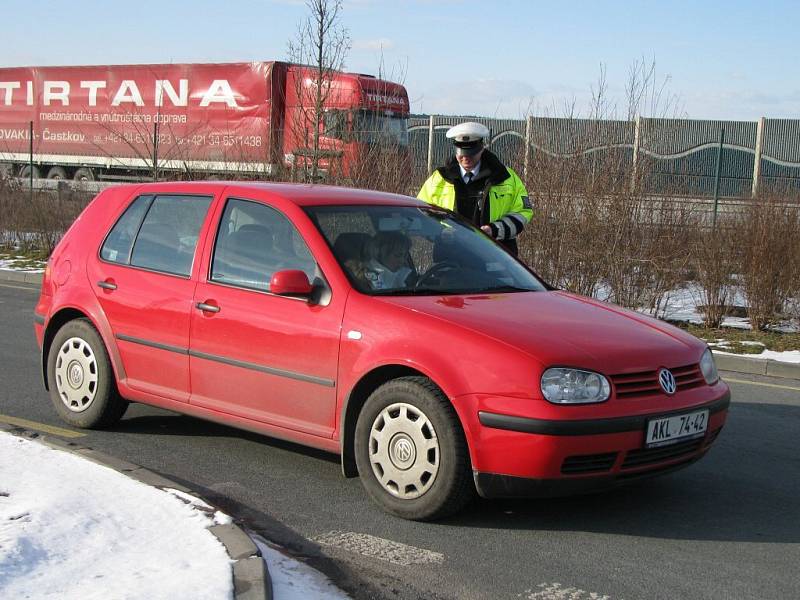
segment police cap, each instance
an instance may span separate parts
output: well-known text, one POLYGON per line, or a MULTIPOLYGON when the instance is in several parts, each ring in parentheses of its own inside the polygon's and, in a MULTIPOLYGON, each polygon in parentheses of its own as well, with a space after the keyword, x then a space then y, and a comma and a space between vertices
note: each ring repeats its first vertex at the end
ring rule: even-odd
POLYGON ((469 155, 476 154, 483 148, 485 138, 489 136, 489 129, 480 123, 472 122, 465 122, 450 128, 446 133, 446 138, 452 139, 457 149, 457 153, 469 155))

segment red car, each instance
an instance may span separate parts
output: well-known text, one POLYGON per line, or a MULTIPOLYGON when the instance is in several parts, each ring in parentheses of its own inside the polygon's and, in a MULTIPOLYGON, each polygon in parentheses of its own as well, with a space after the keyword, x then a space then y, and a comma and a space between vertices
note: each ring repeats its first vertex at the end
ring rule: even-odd
POLYGON ((110 188, 99 194, 71 227, 49 260, 35 314, 35 332, 42 351, 42 371, 55 408, 67 424, 89 428, 109 426, 121 418, 129 402, 145 403, 338 453, 346 476, 360 476, 369 495, 388 512, 409 519, 435 519, 459 510, 475 493, 488 497, 557 495, 603 488, 684 467, 705 454, 724 425, 731 395, 717 373, 711 352, 703 342, 665 323, 602 302, 553 289, 488 238, 451 213, 403 196, 321 186, 211 182, 129 185, 110 188))

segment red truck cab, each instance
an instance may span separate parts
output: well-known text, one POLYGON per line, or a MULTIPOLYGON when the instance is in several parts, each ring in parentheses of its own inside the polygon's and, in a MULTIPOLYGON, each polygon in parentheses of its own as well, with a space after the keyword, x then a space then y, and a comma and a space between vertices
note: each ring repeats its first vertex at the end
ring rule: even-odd
MULTIPOLYGON (((369 75, 337 72, 330 80, 329 88, 322 91, 323 114, 319 122, 320 129, 319 148, 323 156, 322 167, 334 169, 349 175, 354 166, 367 159, 371 153, 386 150, 402 156, 407 154, 408 142, 407 120, 409 113, 408 94, 402 85, 379 79, 369 75)), ((287 165, 306 164, 305 158, 313 151, 314 109, 318 77, 314 68, 287 64, 284 150, 284 159, 287 165)))

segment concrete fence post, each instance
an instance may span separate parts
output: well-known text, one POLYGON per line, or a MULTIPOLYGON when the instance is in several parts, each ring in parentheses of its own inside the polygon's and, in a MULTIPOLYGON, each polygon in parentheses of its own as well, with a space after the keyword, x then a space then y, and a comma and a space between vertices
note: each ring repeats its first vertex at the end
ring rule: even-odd
POLYGON ((525 145, 523 169, 523 180, 528 184, 528 176, 530 163, 531 149, 531 141, 533 121, 533 117, 529 115, 526 120, 525 139, 525 145))
POLYGON ((639 147, 640 145, 640 135, 641 117, 637 115, 635 119, 634 130, 634 137, 632 161, 631 186, 631 190, 633 193, 636 189, 637 184, 639 147))
POLYGON ((427 170, 428 176, 433 170, 433 160, 434 138, 434 129, 435 119, 433 115, 430 115, 429 119, 428 140, 427 170))
POLYGON ((765 117, 761 117, 758 121, 756 143, 754 157, 754 164, 751 197, 755 198, 757 196, 761 169, 761 161, 764 137, 763 136, 766 121, 765 117))

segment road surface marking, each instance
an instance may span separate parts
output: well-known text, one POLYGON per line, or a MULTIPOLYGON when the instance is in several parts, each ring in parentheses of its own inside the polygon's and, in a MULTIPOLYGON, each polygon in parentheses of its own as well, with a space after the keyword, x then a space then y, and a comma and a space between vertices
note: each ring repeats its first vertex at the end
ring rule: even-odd
POLYGON ((70 438, 74 438, 85 437, 87 434, 74 431, 33 421, 0 414, 0 422, 44 432, 63 437, 70 438))
POLYGON ((565 586, 560 583, 542 583, 537 586, 541 591, 527 590, 522 594, 518 594, 517 598, 522 598, 525 600, 611 600, 610 596, 593 592, 589 592, 575 587, 565 586))
POLYGON ((790 390, 795 391, 800 391, 800 387, 796 387, 774 384, 758 382, 728 378, 727 377, 723 380, 729 382, 759 386, 770 387, 774 388, 790 390))
POLYGON ((395 564, 405 566, 416 564, 440 564, 444 562, 444 554, 411 546, 397 542, 361 533, 337 531, 332 531, 310 539, 320 545, 341 548, 349 551, 395 564))

